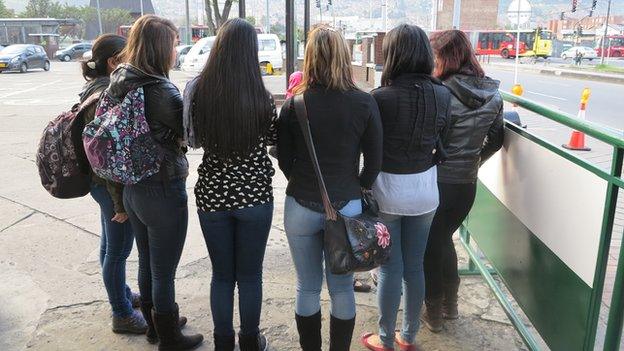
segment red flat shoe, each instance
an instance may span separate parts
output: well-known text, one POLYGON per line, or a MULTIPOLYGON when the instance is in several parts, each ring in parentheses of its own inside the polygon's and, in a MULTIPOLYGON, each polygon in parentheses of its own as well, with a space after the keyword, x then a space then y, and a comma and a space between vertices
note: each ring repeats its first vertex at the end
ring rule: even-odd
POLYGON ((393 351, 393 348, 388 348, 384 347, 379 337, 379 335, 372 333, 364 333, 360 338, 362 345, 368 349, 374 351, 393 351))
POLYGON ((404 351, 423 351, 423 349, 419 347, 415 344, 409 344, 404 341, 402 339, 399 331, 395 331, 395 343, 399 346, 399 350, 404 351))

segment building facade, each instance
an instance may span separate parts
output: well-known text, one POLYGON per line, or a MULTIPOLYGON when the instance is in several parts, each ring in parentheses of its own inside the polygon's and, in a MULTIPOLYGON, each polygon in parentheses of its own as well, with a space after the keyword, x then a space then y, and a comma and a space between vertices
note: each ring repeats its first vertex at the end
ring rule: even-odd
POLYGON ((465 30, 476 30, 495 29, 499 26, 497 24, 499 4, 499 0, 433 0, 435 12, 435 23, 431 25, 437 30, 453 29, 453 23, 454 9, 456 5, 454 1, 461 1, 457 4, 460 8, 459 25, 458 29, 465 30))

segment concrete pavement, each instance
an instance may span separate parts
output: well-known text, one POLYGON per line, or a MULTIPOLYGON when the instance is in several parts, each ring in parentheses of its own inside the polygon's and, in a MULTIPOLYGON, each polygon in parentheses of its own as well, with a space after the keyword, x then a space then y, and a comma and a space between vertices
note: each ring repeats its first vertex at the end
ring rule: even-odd
MULTIPOLYGON (((41 131, 48 120, 72 105, 83 82, 76 63, 61 63, 54 62, 50 73, 0 74, 0 237, 0 350, 155 350, 141 336, 115 336, 110 330, 110 312, 101 278, 98 257, 100 230, 96 203, 88 197, 71 200, 57 200, 49 196, 40 185, 34 162, 34 154, 41 131)), ((460 319, 447 323, 444 333, 435 334, 422 329, 417 339, 426 350, 525 350, 524 346, 490 292, 479 277, 465 277, 460 292, 460 319)), ((276 208, 266 256, 264 280, 265 292, 261 327, 271 341, 272 350, 297 350, 293 308, 295 292, 295 277, 283 228, 283 204, 286 181, 278 170, 274 180, 276 208)), ((177 298, 183 314, 190 318, 186 332, 201 332, 208 338, 200 350, 211 350, 211 322, 209 306, 210 264, 196 214, 192 189, 197 177, 196 169, 201 159, 201 151, 191 151, 188 156, 191 166, 191 176, 188 183, 190 215, 188 236, 176 280, 177 298)), ((357 294, 358 317, 352 350, 362 350, 356 337, 365 331, 375 331, 377 316, 375 294, 357 294)), ((135 250, 128 263, 128 283, 136 289, 137 264, 135 250)), ((324 335, 328 335, 328 294, 323 291, 324 335)), ((190 77, 180 72, 172 72, 172 78, 181 88, 190 77)), ((461 250, 461 263, 466 265, 466 257, 461 250)))

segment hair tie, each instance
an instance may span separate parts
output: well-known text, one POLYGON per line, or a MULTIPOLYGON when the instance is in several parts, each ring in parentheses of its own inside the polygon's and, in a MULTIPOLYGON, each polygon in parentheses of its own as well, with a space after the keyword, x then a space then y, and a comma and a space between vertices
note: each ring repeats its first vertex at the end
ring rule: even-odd
POLYGON ((96 62, 92 61, 88 61, 87 64, 87 66, 91 69, 96 69, 96 62))

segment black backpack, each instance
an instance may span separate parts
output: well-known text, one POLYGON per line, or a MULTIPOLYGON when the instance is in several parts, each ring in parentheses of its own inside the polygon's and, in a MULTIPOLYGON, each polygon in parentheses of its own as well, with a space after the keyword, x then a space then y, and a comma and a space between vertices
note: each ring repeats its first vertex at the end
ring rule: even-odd
POLYGON ((82 197, 89 193, 91 184, 91 172, 89 163, 86 157, 81 137, 85 126, 83 112, 99 100, 100 94, 96 93, 90 96, 82 103, 75 104, 70 111, 64 112, 48 123, 39 142, 36 158, 36 163, 43 187, 54 197, 64 199, 82 197))

